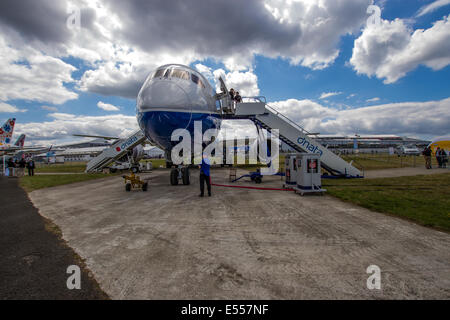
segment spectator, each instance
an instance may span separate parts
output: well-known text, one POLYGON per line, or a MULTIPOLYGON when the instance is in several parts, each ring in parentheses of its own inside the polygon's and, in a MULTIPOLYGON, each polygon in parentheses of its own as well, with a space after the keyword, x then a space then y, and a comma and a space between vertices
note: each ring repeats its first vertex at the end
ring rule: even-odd
POLYGON ((35 163, 33 159, 32 158, 28 161, 27 165, 28 171, 28 175, 30 176, 34 176, 35 163))
POLYGON ((7 167, 10 168, 15 168, 15 164, 12 158, 9 158, 7 162, 7 167))
POLYGON ((431 153, 432 155, 431 149, 430 147, 426 147, 422 153, 423 155, 424 156, 426 169, 432 169, 431 160, 431 153))
POLYGON ((441 149, 442 161, 442 166, 443 168, 447 168, 448 158, 448 156, 445 150, 443 149, 441 149))
POLYGON ((436 159, 438 163, 439 168, 442 168, 442 156, 440 147, 438 147, 435 154, 436 158, 436 159))
POLYGON ((241 103, 242 101, 242 97, 241 97, 239 92, 236 92, 235 99, 235 100, 237 103, 241 103))
POLYGON ((24 159, 22 157, 19 162, 18 160, 17 168, 18 167, 16 170, 17 171, 17 175, 18 177, 22 177, 24 176, 24 172, 26 165, 26 163, 24 159))
POLYGON ((9 158, 6 165, 7 165, 7 169, 8 168, 6 172, 6 175, 11 177, 14 176, 15 172, 15 164, 12 158, 9 158))
POLYGON ((231 101, 234 101, 235 99, 235 94, 236 94, 234 89, 232 87, 229 92, 231 101))

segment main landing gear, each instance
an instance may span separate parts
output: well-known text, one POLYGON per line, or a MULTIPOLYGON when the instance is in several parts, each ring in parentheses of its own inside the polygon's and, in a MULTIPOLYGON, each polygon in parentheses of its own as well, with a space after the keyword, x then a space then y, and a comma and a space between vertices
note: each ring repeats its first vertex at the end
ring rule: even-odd
POLYGON ((189 167, 185 167, 179 166, 180 167, 171 170, 170 177, 170 181, 171 185, 177 185, 181 182, 184 185, 189 185, 190 183, 190 174, 189 167))

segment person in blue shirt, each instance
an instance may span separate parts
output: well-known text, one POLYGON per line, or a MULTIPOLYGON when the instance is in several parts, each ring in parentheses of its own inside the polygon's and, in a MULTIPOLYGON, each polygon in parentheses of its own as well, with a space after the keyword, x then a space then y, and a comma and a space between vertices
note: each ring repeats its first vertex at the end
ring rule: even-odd
POLYGON ((210 169, 210 161, 205 154, 204 156, 203 154, 202 162, 200 166, 199 165, 200 171, 200 190, 201 192, 200 197, 204 197, 204 184, 206 181, 208 192, 208 196, 211 196, 211 190, 210 169))

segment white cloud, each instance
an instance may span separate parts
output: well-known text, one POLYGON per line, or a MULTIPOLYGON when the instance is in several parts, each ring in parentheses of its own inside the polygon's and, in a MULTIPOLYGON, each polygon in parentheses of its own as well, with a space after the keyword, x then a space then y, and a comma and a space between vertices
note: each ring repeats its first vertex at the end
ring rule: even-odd
POLYGON ((48 115, 52 120, 43 122, 17 123, 15 131, 19 134, 25 133, 28 139, 35 145, 42 145, 57 144, 79 140, 71 135, 75 134, 81 134, 107 136, 111 136, 126 137, 130 135, 139 128, 135 116, 130 116, 119 114, 104 116, 91 116, 77 115, 62 113, 53 113, 48 115))
POLYGON ((27 46, 19 48, 15 48, 8 44, 0 33, 0 99, 4 101, 19 99, 32 101, 47 102, 55 104, 61 104, 69 100, 75 99, 79 96, 65 87, 63 83, 68 83, 73 82, 71 73, 77 69, 57 58, 43 54, 39 51, 27 46))
POLYGON ((100 109, 102 109, 106 111, 119 111, 120 109, 119 107, 99 101, 97 105, 100 109))
POLYGON ((450 64, 450 24, 449 17, 444 17, 443 20, 436 21, 431 28, 425 30, 419 29, 414 31, 406 25, 404 21, 400 19, 392 21, 383 20, 381 25, 371 25, 365 28, 363 32, 359 38, 355 40, 352 58, 349 61, 358 74, 365 74, 369 76, 375 76, 381 79, 385 78, 384 83, 393 83, 420 65, 424 65, 434 70, 440 70, 450 64))
POLYGON ((341 92, 331 92, 325 93, 326 92, 322 93, 319 99, 323 100, 324 99, 334 96, 340 95, 343 93, 341 92))
MULTIPOLYGON (((295 65, 300 65, 315 69, 326 68, 339 56, 339 42, 341 37, 358 31, 367 18, 366 9, 372 0, 313 1, 309 0, 286 1, 276 0, 217 0, 213 2, 195 0, 187 8, 183 0, 175 0, 170 2, 146 1, 134 1, 126 2, 115 0, 106 1, 68 0, 64 3, 47 0, 27 3, 5 0, 0 3, 0 23, 4 34, 9 39, 2 47, 7 48, 11 45, 15 48, 31 47, 45 57, 50 56, 55 58, 52 72, 34 73, 22 66, 25 80, 40 75, 36 85, 50 90, 22 90, 22 94, 28 99, 59 104, 70 99, 76 99, 76 93, 64 87, 63 83, 72 82, 71 70, 67 69, 60 58, 73 57, 81 59, 90 67, 77 83, 77 89, 107 95, 116 95, 129 98, 135 98, 141 85, 148 73, 158 66, 167 63, 191 64, 196 61, 204 61, 209 58, 224 64, 228 71, 244 72, 253 68, 255 54, 271 58, 280 57, 295 65), (81 32, 72 31, 65 27, 67 2, 81 8, 81 32), (195 21, 195 23, 182 23, 182 21, 195 21), (55 79, 49 74, 59 74, 55 79)), ((32 70, 40 66, 31 62, 32 70)))
POLYGON ((435 136, 448 134, 450 129, 448 125, 450 122, 450 98, 438 101, 396 103, 349 109, 340 110, 323 106, 310 100, 297 100, 293 99, 272 103, 271 104, 278 110, 303 126, 310 132, 319 132, 323 134, 349 134, 357 132, 363 134, 394 134, 418 136, 435 136), (430 114, 439 115, 431 118, 430 114))
POLYGON ((196 64, 195 67, 196 68, 198 72, 202 73, 210 82, 213 82, 214 80, 214 76, 211 68, 206 66, 202 64, 196 64))
POLYGON ((450 0, 438 0, 422 7, 419 11, 417 15, 419 17, 432 12, 442 7, 450 4, 450 0))
POLYGON ((217 80, 221 76, 230 90, 232 88, 239 92, 241 96, 246 97, 259 96, 260 92, 258 85, 258 79, 256 75, 250 70, 245 72, 235 71, 227 73, 222 69, 218 69, 213 72, 214 77, 216 80, 216 88, 219 92, 220 87, 217 80))
POLYGON ((44 106, 46 105, 42 106, 41 105, 41 109, 54 112, 56 112, 59 110, 55 107, 49 106, 44 106))
POLYGON ((376 98, 367 99, 366 102, 375 102, 380 101, 380 98, 378 97, 374 97, 376 98))
POLYGON ((21 112, 19 113, 27 112, 27 110, 25 109, 20 109, 15 106, 5 103, 0 101, 0 113, 16 113, 21 112))

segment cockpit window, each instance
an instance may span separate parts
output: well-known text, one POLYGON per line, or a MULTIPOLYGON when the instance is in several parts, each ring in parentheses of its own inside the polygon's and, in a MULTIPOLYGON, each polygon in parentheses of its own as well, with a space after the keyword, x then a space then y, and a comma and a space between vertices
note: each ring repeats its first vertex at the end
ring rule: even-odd
POLYGON ((178 69, 174 69, 172 73, 172 77, 180 78, 181 79, 185 80, 189 80, 189 72, 188 72, 184 70, 178 69))
POLYGON ((165 69, 160 69, 156 71, 153 77, 154 78, 158 78, 163 76, 165 69))
POLYGON ((205 88, 205 86, 198 76, 197 76, 193 74, 191 74, 191 78, 193 82, 197 84, 199 86, 203 88, 205 88))
POLYGON ((170 74, 172 71, 172 69, 167 69, 164 75, 165 78, 169 78, 170 74))

